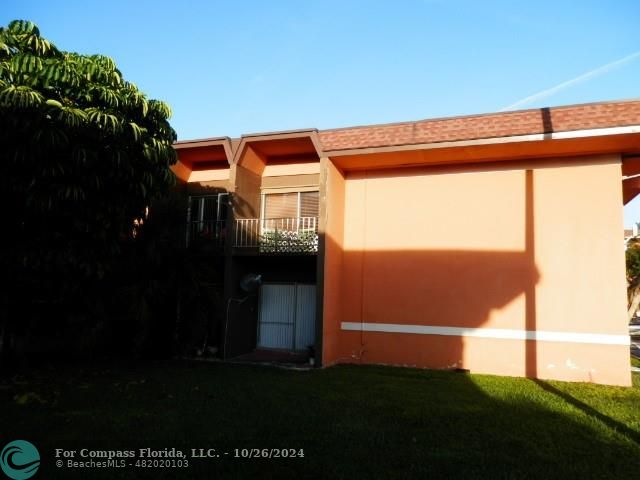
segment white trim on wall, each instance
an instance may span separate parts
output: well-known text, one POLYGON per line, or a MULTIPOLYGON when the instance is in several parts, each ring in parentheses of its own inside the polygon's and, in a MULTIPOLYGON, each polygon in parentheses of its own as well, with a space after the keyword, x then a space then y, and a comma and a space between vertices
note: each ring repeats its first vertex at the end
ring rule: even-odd
POLYGON ((541 331, 533 331, 517 329, 471 328, 417 325, 374 323, 342 322, 341 329, 348 331, 356 331, 434 335, 487 338, 498 339, 523 340, 534 340, 539 341, 595 344, 618 345, 630 346, 630 337, 626 335, 600 334, 569 332, 541 331))

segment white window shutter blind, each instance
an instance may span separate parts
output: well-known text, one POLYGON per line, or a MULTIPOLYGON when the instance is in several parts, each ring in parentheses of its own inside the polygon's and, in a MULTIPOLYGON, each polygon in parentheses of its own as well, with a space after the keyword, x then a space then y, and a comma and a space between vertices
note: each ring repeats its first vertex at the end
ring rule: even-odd
POLYGON ((316 192, 300 192, 300 217, 317 217, 319 213, 319 192, 315 191, 316 192))
POLYGON ((265 195, 265 208, 264 215, 266 219, 285 218, 294 218, 298 216, 298 192, 291 192, 293 193, 271 194, 265 195))

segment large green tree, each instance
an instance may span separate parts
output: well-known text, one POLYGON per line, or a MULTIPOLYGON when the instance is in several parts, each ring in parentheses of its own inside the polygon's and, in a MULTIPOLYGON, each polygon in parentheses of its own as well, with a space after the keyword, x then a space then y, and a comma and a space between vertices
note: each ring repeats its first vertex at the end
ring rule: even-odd
POLYGON ((640 240, 636 237, 629 241, 625 254, 626 258, 626 268, 628 288, 628 320, 631 321, 635 315, 640 305, 640 240))
POLYGON ((104 276, 119 251, 122 240, 135 235, 134 224, 145 218, 148 206, 174 184, 175 178, 169 167, 177 158, 171 145, 177 137, 168 120, 172 112, 164 102, 149 99, 132 83, 125 80, 112 59, 101 55, 85 55, 63 51, 41 36, 38 27, 29 21, 16 20, 0 30, 0 199, 5 207, 0 238, 0 277, 13 288, 3 289, 0 316, 16 318, 17 313, 9 308, 19 300, 41 303, 54 302, 104 276))

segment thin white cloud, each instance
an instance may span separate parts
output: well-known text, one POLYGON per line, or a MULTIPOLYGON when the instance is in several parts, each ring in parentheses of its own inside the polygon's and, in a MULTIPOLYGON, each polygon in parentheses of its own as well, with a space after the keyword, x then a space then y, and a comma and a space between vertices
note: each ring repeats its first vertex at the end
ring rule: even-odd
POLYGON ((610 71, 634 60, 640 57, 640 50, 627 56, 597 68, 581 75, 575 78, 561 83, 555 86, 524 98, 499 110, 504 111, 512 110, 548 97, 562 90, 604 74, 610 71))

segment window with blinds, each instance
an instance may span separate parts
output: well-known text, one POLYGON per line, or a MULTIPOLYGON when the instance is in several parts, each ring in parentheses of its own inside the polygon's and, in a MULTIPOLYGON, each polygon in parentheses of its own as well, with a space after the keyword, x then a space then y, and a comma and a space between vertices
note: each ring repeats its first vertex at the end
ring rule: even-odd
POLYGON ((271 194, 265 195, 264 199, 265 203, 264 208, 264 219, 272 219, 298 217, 298 192, 291 192, 293 193, 271 194))
POLYGON ((266 194, 264 195, 263 218, 263 230, 303 231, 316 229, 319 209, 319 192, 314 191, 310 192, 297 192, 266 194))
POLYGON ((319 191, 313 192, 300 192, 300 217, 317 217, 319 214, 319 191))
POLYGON ((308 217, 317 217, 319 210, 319 192, 297 192, 270 194, 265 194, 264 199, 265 203, 264 208, 264 219, 308 217))

